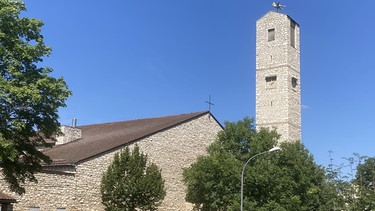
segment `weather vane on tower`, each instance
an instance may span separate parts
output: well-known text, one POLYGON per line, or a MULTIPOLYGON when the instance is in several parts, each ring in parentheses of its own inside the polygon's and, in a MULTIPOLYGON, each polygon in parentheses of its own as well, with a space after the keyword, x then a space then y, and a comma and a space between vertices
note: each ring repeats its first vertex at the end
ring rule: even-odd
POLYGON ((281 3, 279 2, 275 3, 274 1, 272 4, 273 7, 277 9, 277 12, 280 8, 280 10, 286 7, 285 5, 281 5, 281 3))

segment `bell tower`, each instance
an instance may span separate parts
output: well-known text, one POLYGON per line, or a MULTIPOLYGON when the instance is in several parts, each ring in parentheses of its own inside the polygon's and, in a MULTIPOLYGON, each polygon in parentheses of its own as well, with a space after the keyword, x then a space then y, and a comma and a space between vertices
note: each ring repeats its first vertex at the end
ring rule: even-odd
POLYGON ((278 132, 281 136, 280 141, 293 141, 301 139, 301 105, 300 72, 300 29, 298 24, 287 15, 277 12, 270 11, 256 22, 256 124, 257 128, 264 127, 276 127, 278 132))

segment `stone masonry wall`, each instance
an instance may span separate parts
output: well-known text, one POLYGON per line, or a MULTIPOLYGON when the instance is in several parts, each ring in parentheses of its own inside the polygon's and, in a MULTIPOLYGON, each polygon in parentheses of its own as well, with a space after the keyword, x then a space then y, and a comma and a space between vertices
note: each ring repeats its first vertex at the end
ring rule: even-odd
POLYGON ((57 136, 56 139, 56 145, 62 144, 77 140, 81 138, 82 134, 81 129, 74 127, 65 126, 61 126, 61 132, 64 134, 61 136, 57 136))
POLYGON ((25 185, 26 191, 24 195, 20 196, 15 194, 11 192, 6 188, 7 186, 4 181, 0 180, 0 191, 8 194, 15 198, 18 202, 14 204, 14 211, 28 211, 29 208, 38 207, 42 210, 56 210, 56 208, 64 208, 75 203, 74 193, 76 186, 74 178, 74 174, 52 173, 40 173, 36 175, 38 183, 32 183, 30 182, 25 185))
POLYGON ((301 139, 301 125, 300 80, 300 33, 298 24, 295 25, 295 46, 291 46, 291 25, 294 21, 288 16, 284 14, 276 12, 270 12, 257 21, 256 44, 256 120, 257 128, 262 127, 276 127, 279 134, 281 134, 281 141, 289 140, 290 141, 301 139), (269 30, 274 29, 274 40, 269 40, 269 30), (266 77, 275 77, 275 81, 266 81, 266 77), (292 86, 292 78, 297 79, 296 86, 292 86))
MULTIPOLYGON (((157 164, 162 170, 162 175, 165 180, 166 196, 159 210, 192 210, 192 204, 185 202, 185 192, 186 188, 183 183, 182 178, 183 168, 190 166, 196 160, 197 156, 202 155, 206 153, 206 148, 215 140, 217 133, 223 128, 208 114, 201 117, 169 129, 150 136, 140 141, 136 142, 142 152, 148 154, 148 160, 157 164)), ((87 211, 91 210, 96 211, 104 210, 104 206, 101 204, 100 183, 103 172, 105 172, 112 161, 114 154, 120 151, 119 149, 109 153, 105 154, 81 163, 77 165, 75 174, 47 174, 43 173, 36 175, 39 181, 38 184, 27 184, 26 195, 19 197, 2 188, 0 190, 9 194, 16 198, 20 202, 14 205, 14 211, 28 210, 31 207, 40 207, 40 210, 56 210, 56 208, 64 208, 68 211, 74 210, 87 211)))

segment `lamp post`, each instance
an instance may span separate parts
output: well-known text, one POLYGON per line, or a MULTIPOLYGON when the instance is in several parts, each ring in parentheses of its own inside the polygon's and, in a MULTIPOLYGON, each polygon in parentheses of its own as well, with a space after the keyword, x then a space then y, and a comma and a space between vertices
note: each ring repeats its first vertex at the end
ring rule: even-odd
POLYGON ((239 210, 243 211, 243 188, 244 178, 244 174, 246 167, 249 162, 249 161, 258 156, 264 154, 275 151, 280 150, 280 147, 273 147, 273 148, 267 151, 262 152, 253 156, 247 160, 247 161, 244 165, 242 170, 241 179, 241 209, 239 210))

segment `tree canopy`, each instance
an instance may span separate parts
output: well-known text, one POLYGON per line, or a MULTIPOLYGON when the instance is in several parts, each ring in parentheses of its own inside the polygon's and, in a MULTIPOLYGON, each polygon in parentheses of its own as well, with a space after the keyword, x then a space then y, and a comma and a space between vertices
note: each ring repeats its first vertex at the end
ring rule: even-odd
MULTIPOLYGON (((194 204, 196 209, 203 210, 238 210, 240 206, 241 174, 242 169, 247 160, 255 155, 267 151, 277 144, 279 136, 276 131, 263 128, 258 131, 255 129, 253 119, 245 118, 235 123, 226 122, 224 130, 219 133, 217 139, 208 149, 208 155, 199 157, 197 161, 188 168, 184 169, 184 181, 187 186, 186 200, 194 204)), ((326 185, 325 170, 316 164, 313 157, 301 142, 296 141, 279 144, 282 150, 262 155, 251 160, 246 169, 244 181, 244 210, 251 210, 318 210, 323 208, 332 196, 325 195, 326 185)))
POLYGON ((45 140, 55 133, 59 131, 58 113, 58 108, 66 106, 65 101, 71 94, 63 78, 55 78, 51 76, 52 68, 40 66, 43 59, 51 54, 51 48, 45 45, 41 33, 42 21, 36 19, 24 17, 20 17, 20 13, 26 10, 25 4, 21 1, 0 0, 0 106, 0 169, 5 179, 9 184, 11 190, 21 194, 25 191, 21 184, 28 180, 35 181, 34 173, 38 172, 41 168, 41 162, 49 162, 49 158, 36 149, 37 146, 46 144, 45 140))
POLYGON ((140 152, 139 147, 136 145, 131 153, 129 147, 127 147, 120 152, 115 154, 114 160, 102 177, 101 187, 102 201, 108 211, 131 211, 136 210, 136 208, 144 210, 156 210, 157 206, 161 203, 165 196, 164 181, 161 174, 161 170, 153 163, 147 165, 147 156, 140 152))
MULTIPOLYGON (((353 153, 354 157, 344 157, 341 159, 345 159, 346 163, 342 163, 338 165, 333 164, 332 159, 327 170, 327 178, 329 185, 327 192, 334 192, 337 194, 332 198, 330 203, 335 210, 363 210, 367 211, 375 209, 375 200, 374 202, 375 194, 375 157, 362 156, 357 153, 353 153), (350 171, 346 170, 350 167, 350 171)), ((330 153, 334 151, 330 151, 330 153)))
POLYGON ((366 159, 364 163, 360 164, 357 166, 357 170, 356 177, 353 182, 354 184, 356 197, 356 208, 359 210, 364 210, 366 211, 375 210, 375 157, 371 157, 366 159))

